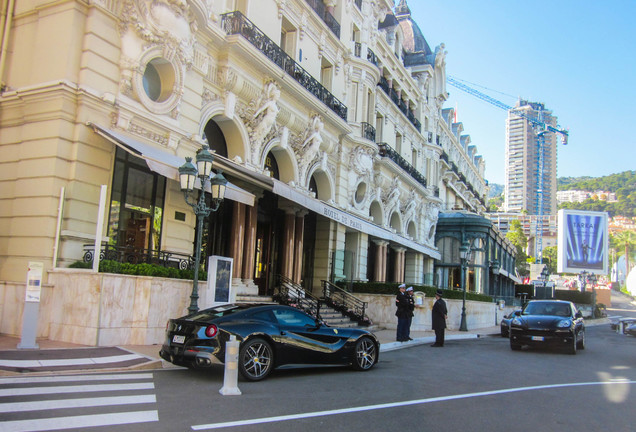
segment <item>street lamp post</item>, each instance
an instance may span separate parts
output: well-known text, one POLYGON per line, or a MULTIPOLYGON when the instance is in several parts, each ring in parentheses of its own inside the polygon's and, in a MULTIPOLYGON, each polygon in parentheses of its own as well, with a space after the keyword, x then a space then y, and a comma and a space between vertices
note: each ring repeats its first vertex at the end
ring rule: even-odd
POLYGON ((186 157, 186 162, 179 168, 180 184, 186 203, 191 206, 196 216, 197 224, 197 232, 195 246, 195 252, 193 286, 190 298, 191 300, 188 309, 189 315, 198 312, 198 277, 201 255, 201 249, 203 225, 204 220, 212 212, 217 211, 224 198, 227 181, 220 171, 210 179, 212 164, 214 158, 207 145, 203 145, 203 148, 196 154, 196 167, 192 162, 192 158, 186 157), (199 196, 197 200, 190 200, 195 188, 195 182, 198 177, 200 184, 199 196), (211 188, 211 205, 207 205, 205 190, 209 181, 211 188))
POLYGON ((592 286, 592 318, 595 318, 596 308, 596 292, 595 287, 597 282, 597 278, 596 274, 591 274, 588 276, 588 280, 592 286))
POLYGON ((460 247, 461 274, 461 278, 463 289, 462 311, 461 316, 460 326, 459 331, 467 331, 466 314, 466 269, 468 261, 470 261, 472 251, 470 243, 465 240, 460 247))
MULTIPOLYGON (((493 276, 494 282, 494 288, 495 300, 497 299, 497 295, 499 290, 498 287, 498 278, 500 270, 500 264, 498 260, 495 260, 491 262, 491 268, 493 276)), ((497 308, 498 304, 496 304, 495 315, 495 325, 499 324, 498 323, 497 312, 497 308)))
POLYGON ((580 290, 581 292, 585 292, 587 280, 588 272, 584 270, 579 274, 580 290))

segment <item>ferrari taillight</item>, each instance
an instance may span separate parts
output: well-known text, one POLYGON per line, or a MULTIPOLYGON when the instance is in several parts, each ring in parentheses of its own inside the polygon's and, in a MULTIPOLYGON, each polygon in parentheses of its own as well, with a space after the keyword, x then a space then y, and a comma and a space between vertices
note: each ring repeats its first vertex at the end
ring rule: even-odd
POLYGON ((210 338, 215 337, 218 331, 217 326, 213 324, 209 325, 208 325, 205 330, 205 335, 210 338))

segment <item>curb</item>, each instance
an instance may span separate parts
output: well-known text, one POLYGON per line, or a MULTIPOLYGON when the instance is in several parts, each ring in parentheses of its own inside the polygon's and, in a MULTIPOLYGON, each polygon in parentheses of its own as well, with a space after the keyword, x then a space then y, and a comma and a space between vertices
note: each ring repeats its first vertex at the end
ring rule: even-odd
MULTIPOLYGON (((430 337, 416 338, 414 340, 405 342, 397 342, 382 343, 380 347, 380 352, 388 352, 400 349, 402 349, 425 344, 432 343, 435 341, 435 336, 430 337)), ((445 337, 445 341, 454 340, 462 340, 475 339, 486 336, 492 336, 490 335, 483 335, 473 334, 459 335, 455 334, 453 335, 448 335, 445 337)))

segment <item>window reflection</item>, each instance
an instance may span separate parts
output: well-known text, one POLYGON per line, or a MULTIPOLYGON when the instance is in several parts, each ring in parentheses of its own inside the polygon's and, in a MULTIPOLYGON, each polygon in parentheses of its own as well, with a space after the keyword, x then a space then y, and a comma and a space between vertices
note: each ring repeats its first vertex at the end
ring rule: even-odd
POLYGON ((108 231, 110 245, 135 249, 160 249, 165 187, 165 177, 159 175, 150 171, 143 160, 117 148, 113 179, 108 231))

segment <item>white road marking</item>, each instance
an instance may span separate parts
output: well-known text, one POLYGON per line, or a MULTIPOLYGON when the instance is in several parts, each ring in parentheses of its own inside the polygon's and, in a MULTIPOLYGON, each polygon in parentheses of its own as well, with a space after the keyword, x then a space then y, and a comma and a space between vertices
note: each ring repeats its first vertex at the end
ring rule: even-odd
POLYGON ((46 418, 31 420, 20 420, 0 423, 0 431, 5 432, 24 432, 78 428, 82 428, 117 425, 133 423, 150 422, 158 421, 158 412, 154 410, 152 411, 141 411, 120 413, 87 415, 51 418, 46 418))
POLYGON ((214 423, 190 426, 194 430, 203 430, 224 428, 248 425, 260 424, 308 418, 342 414, 414 405, 477 397, 497 395, 518 392, 581 386, 628 384, 636 384, 636 381, 625 381, 616 382, 596 382, 574 383, 558 384, 523 387, 455 395, 405 401, 331 410, 278 416, 234 421, 218 423, 214 423))
POLYGON ((64 393, 87 392, 114 391, 142 390, 143 389, 154 389, 154 383, 110 384, 85 385, 71 386, 35 387, 0 389, 0 397, 7 396, 37 395, 42 394, 53 394, 64 393))
MULTIPOLYGON (((76 399, 49 400, 25 402, 0 403, 0 413, 8 413, 17 411, 22 412, 27 411, 48 410, 70 408, 75 408, 122 405, 133 404, 156 403, 156 397, 153 393, 149 395, 123 396, 104 397, 76 399)), ((0 429, 2 428, 0 423, 0 429)))
POLYGON ((91 375, 78 375, 56 376, 30 377, 20 377, 0 378, 0 385, 7 384, 49 383, 54 382, 100 381, 117 380, 153 379, 153 373, 130 373, 128 374, 113 374, 91 375))
POLYGON ((12 360, 0 359, 0 367, 30 368, 37 367, 70 366, 75 365, 89 365, 121 362, 145 358, 135 354, 128 354, 125 355, 101 357, 83 358, 68 359, 32 360, 12 360))

